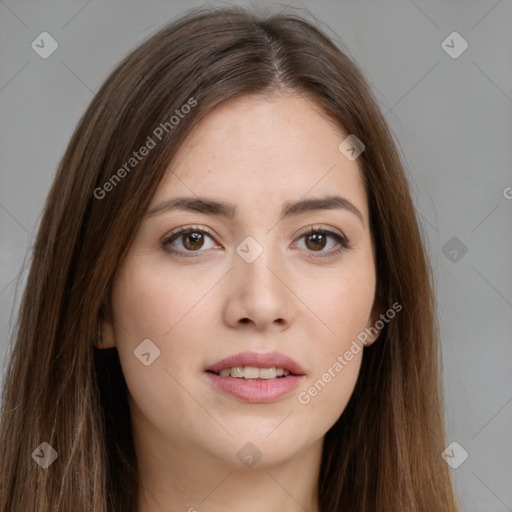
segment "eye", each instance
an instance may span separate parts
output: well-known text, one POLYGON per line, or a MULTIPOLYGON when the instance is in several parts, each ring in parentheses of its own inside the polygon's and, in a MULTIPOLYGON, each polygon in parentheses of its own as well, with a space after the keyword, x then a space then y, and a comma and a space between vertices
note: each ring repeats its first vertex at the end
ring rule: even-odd
POLYGON ((187 255, 186 252, 204 252, 199 250, 204 247, 205 240, 205 236, 213 240, 212 235, 207 231, 196 226, 185 226, 179 228, 168 235, 163 241, 162 245, 165 250, 170 253, 185 257, 195 257, 195 255, 187 255), (181 245, 181 248, 176 249, 175 242, 179 242, 177 246, 181 245), (171 249, 167 247, 171 245, 171 249))
MULTIPOLYGON (((208 238, 213 241, 213 235, 208 231, 195 226, 183 226, 172 232, 163 240, 162 246, 166 252, 182 257, 196 257, 194 253, 203 252, 205 241, 208 238)), ((349 248, 350 250, 350 245, 345 237, 337 232, 325 228, 311 227, 300 235, 299 240, 305 239, 306 251, 319 254, 308 256, 313 258, 334 256, 349 248), (324 252, 324 250, 330 238, 335 248, 324 252)), ((213 247, 205 247, 208 249, 213 247)))
POLYGON ((315 253, 321 253, 309 256, 313 258, 334 256, 350 248, 348 241, 345 237, 337 232, 325 228, 311 227, 301 234, 299 240, 305 239, 305 244, 307 251, 315 253), (334 249, 325 251, 323 250, 328 243, 329 237, 333 241, 334 249))

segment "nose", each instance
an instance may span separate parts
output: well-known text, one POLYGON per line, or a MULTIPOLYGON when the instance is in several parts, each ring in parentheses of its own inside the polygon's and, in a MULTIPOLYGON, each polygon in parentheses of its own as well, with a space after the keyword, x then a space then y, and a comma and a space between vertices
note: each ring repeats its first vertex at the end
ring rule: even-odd
POLYGON ((280 264, 275 257, 270 258, 270 251, 265 249, 255 260, 249 263, 237 254, 234 255, 233 268, 229 275, 230 282, 228 294, 224 310, 225 322, 232 327, 239 327, 243 324, 249 324, 260 332, 270 328, 281 331, 287 329, 292 323, 296 314, 295 304, 296 298, 289 283, 289 273, 284 270, 284 265, 280 264))

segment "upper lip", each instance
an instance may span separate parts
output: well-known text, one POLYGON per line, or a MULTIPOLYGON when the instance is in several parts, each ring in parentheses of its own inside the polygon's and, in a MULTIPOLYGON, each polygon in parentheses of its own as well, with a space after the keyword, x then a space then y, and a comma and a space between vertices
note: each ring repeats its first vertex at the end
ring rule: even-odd
POLYGON ((299 363, 284 354, 276 352, 264 353, 259 353, 247 351, 246 352, 235 354, 222 359, 206 368, 205 371, 209 371, 217 373, 224 369, 231 368, 237 366, 252 366, 260 368, 267 368, 271 367, 282 368, 288 371, 292 374, 299 375, 305 375, 306 373, 299 363))

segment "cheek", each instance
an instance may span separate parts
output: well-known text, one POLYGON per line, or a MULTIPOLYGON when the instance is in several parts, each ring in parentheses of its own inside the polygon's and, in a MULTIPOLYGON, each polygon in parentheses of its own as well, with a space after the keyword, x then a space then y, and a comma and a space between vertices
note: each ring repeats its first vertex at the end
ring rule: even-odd
POLYGON ((357 337, 366 327, 371 306, 372 293, 361 293, 355 298, 351 286, 344 289, 337 288, 330 296, 331 300, 326 302, 322 319, 329 328, 323 329, 324 335, 316 338, 314 358, 315 363, 307 380, 297 393, 297 405, 299 414, 309 426, 310 432, 324 433, 331 428, 343 412, 354 390, 358 377, 363 355, 363 349, 357 337))
POLYGON ((154 383, 171 378, 163 369, 167 369, 182 383, 190 374, 195 373, 200 364, 198 356, 206 351, 208 340, 205 334, 211 328, 212 296, 208 294, 219 281, 219 276, 207 270, 197 271, 177 271, 166 262, 150 261, 143 256, 129 259, 116 278, 112 292, 112 304, 115 321, 115 339, 123 371, 129 374, 133 369, 137 375, 142 370, 147 374, 157 367, 161 372, 152 377, 154 383), (157 348, 158 356, 151 365, 145 366, 133 355, 143 341, 149 339, 157 348))
POLYGON ((355 259, 322 283, 321 290, 310 291, 304 300, 314 305, 312 309, 321 321, 321 327, 315 337, 315 365, 304 386, 299 389, 296 401, 303 410, 304 417, 312 421, 326 431, 335 423, 345 408, 352 394, 358 377, 363 355, 363 347, 358 337, 370 323, 370 317, 373 305, 375 289, 375 274, 372 260, 361 259, 358 263, 355 259))
POLYGON ((346 408, 356 384, 362 359, 360 354, 354 356, 352 360, 343 364, 335 360, 320 372, 309 379, 308 384, 301 389, 297 396, 298 415, 304 418, 303 426, 306 427, 306 422, 310 423, 309 430, 319 435, 325 434, 336 422, 346 408))
POLYGON ((166 272, 157 265, 135 265, 133 261, 119 272, 112 291, 112 304, 115 321, 115 338, 120 361, 129 392, 132 412, 140 422, 148 420, 162 432, 166 431, 178 435, 179 425, 192 423, 194 417, 201 417, 205 414, 185 390, 191 388, 190 376, 198 365, 198 354, 204 353, 205 333, 209 320, 201 313, 206 301, 200 302, 205 293, 205 283, 189 274, 192 281, 183 274, 166 272), (149 352, 151 364, 145 365, 133 352, 141 353, 138 348, 144 340, 152 340, 143 353, 149 352))
POLYGON ((316 338, 322 340, 317 358, 325 364, 333 361, 340 351, 345 351, 355 337, 367 327, 373 307, 376 281, 372 259, 361 258, 360 262, 357 257, 347 260, 345 265, 328 275, 323 276, 321 280, 316 282, 316 286, 309 285, 300 288, 306 291, 300 296, 309 309, 316 315, 320 322, 320 326, 316 338))
POLYGON ((192 273, 171 271, 163 265, 153 262, 144 262, 144 257, 139 260, 131 261, 120 273, 113 288, 112 301, 116 324, 116 340, 119 345, 138 343, 146 338, 152 339, 160 348, 168 346, 171 339, 175 339, 178 333, 188 332, 190 329, 200 331, 197 321, 204 303, 203 299, 205 292, 215 284, 215 279, 208 275, 204 276, 192 273))

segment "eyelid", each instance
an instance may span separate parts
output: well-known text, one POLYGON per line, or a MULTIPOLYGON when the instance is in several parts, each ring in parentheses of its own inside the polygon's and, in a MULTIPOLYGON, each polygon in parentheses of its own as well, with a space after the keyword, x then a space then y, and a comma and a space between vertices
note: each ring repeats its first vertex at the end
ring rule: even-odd
POLYGON ((205 233, 209 235, 213 238, 216 236, 208 229, 210 228, 201 227, 197 225, 185 225, 175 229, 170 232, 166 235, 164 237, 163 241, 165 242, 178 235, 187 232, 198 232, 205 233))
POLYGON ((332 227, 319 224, 314 225, 308 226, 302 229, 297 237, 298 238, 303 236, 312 232, 326 232, 330 234, 335 234, 347 241, 347 239, 341 231, 337 229, 332 227))

